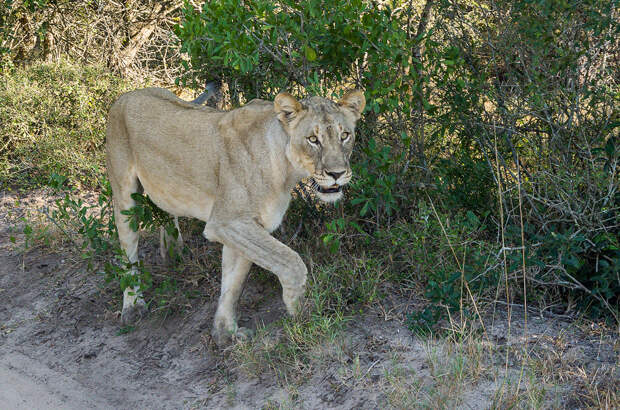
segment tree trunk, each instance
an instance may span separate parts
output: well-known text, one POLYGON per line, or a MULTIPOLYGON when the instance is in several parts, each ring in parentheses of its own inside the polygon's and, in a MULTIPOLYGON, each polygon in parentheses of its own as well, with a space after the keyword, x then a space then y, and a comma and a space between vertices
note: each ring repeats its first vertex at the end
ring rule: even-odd
MULTIPOLYGON (((412 57, 412 64, 415 68, 417 81, 419 86, 419 92, 417 104, 411 104, 417 106, 417 113, 412 112, 412 117, 417 116, 418 120, 417 125, 417 132, 415 132, 415 140, 411 142, 409 150, 410 157, 415 155, 421 167, 428 173, 429 170, 425 154, 425 111, 423 102, 424 96, 424 89, 422 55, 422 47, 421 42, 416 42, 411 51, 412 57), (413 152, 414 148, 416 152, 413 152)), ((427 0, 421 14, 415 35, 415 38, 419 38, 426 31, 430 18, 430 14, 433 0, 427 0)), ((413 99, 417 98, 414 92, 413 99)))
POLYGON ((177 1, 168 8, 162 11, 163 6, 160 4, 155 5, 153 12, 154 18, 150 20, 147 24, 137 31, 130 39, 127 45, 121 50, 116 59, 116 65, 118 70, 124 75, 126 75, 137 54, 144 45, 149 39, 157 27, 160 20, 164 18, 169 14, 182 6, 183 2, 177 1))

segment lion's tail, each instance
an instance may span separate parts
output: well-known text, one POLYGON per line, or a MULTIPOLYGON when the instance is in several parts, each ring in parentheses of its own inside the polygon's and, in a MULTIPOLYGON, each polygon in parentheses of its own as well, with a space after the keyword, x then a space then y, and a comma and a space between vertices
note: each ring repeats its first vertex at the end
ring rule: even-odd
POLYGON ((220 83, 217 81, 213 81, 206 84, 205 89, 197 98, 191 101, 191 103, 199 105, 203 104, 211 98, 215 97, 219 94, 220 90, 220 83))

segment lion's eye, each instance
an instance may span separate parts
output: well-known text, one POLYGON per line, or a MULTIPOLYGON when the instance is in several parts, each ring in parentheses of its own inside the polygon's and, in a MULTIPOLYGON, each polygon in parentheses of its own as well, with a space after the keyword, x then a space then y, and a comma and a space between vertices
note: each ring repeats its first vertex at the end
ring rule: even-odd
POLYGON ((346 132, 345 132, 341 134, 341 141, 345 141, 350 137, 350 133, 346 132))
POLYGON ((314 136, 311 136, 307 138, 308 142, 312 143, 313 144, 318 144, 318 142, 319 142, 317 137, 313 135, 314 136))

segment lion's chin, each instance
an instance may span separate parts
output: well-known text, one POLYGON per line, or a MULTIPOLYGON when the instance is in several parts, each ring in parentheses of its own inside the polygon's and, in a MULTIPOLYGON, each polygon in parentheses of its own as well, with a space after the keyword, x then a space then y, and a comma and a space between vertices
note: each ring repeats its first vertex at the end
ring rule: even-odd
POLYGON ((321 201, 331 203, 335 202, 341 199, 343 195, 341 190, 340 190, 336 192, 322 192, 317 190, 316 193, 317 196, 321 201))

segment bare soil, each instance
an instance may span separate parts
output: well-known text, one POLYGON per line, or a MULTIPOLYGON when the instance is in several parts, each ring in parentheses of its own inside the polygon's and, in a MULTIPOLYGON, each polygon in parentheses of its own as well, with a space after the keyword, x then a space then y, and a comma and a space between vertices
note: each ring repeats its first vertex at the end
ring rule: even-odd
MULTIPOLYGON (((583 408, 582 396, 590 391, 587 382, 607 383, 606 392, 619 382, 617 333, 595 325, 577 326, 575 318, 533 315, 529 317, 528 332, 524 331, 524 318, 516 314, 511 317, 510 332, 505 312, 500 312, 493 323, 487 323, 483 346, 491 343, 498 353, 497 363, 480 358, 480 363, 471 363, 481 371, 469 371, 466 378, 455 376, 451 356, 464 353, 446 342, 417 338, 404 324, 406 309, 402 297, 387 297, 376 306, 350 320, 336 343, 317 352, 311 375, 286 383, 271 372, 256 374, 245 370, 243 365, 231 359, 230 352, 217 350, 209 336, 216 304, 217 289, 202 290, 183 310, 166 315, 153 313, 133 330, 125 333, 119 324, 120 292, 114 284, 105 284, 102 275, 90 273, 75 252, 60 246, 56 249, 38 246, 23 250, 19 218, 31 209, 51 204, 52 196, 45 191, 19 195, 7 192, 0 194, 0 395, 0 408, 30 409, 141 408, 305 408, 374 409, 378 408, 443 407, 480 409, 498 406, 498 390, 506 380, 501 376, 511 373, 517 381, 522 361, 517 355, 501 353, 512 347, 527 346, 531 357, 543 366, 534 378, 523 381, 525 391, 538 383, 547 386, 542 407, 583 408), (567 370, 584 373, 582 386, 578 376, 563 380, 553 377, 567 370)), ((240 305, 241 324, 249 327, 272 326, 277 333, 277 321, 285 312, 274 283, 254 280, 250 277, 240 305)), ((470 363, 475 361, 475 356, 468 352, 464 357, 470 363)), ((216 285, 218 272, 210 272, 216 285)))

